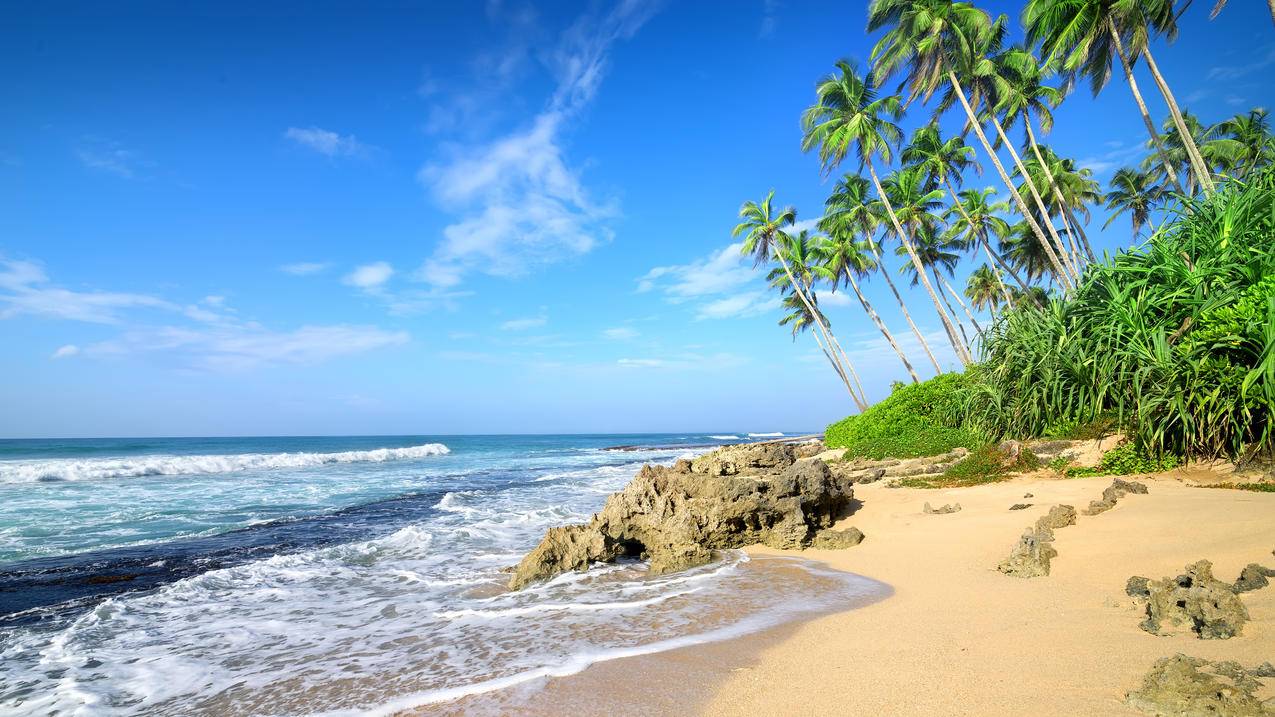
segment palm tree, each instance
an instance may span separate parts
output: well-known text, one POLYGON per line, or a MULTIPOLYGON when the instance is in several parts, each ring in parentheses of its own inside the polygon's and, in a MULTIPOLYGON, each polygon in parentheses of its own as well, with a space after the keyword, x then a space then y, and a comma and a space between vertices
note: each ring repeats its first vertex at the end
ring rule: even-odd
MULTIPOLYGON (((1095 97, 1105 86, 1110 76, 1112 56, 1118 57, 1152 143, 1160 154, 1164 155, 1164 147, 1133 73, 1133 59, 1126 49, 1118 25, 1127 22, 1127 16, 1121 15, 1112 0, 1028 0, 1023 15, 1023 23, 1026 28, 1028 43, 1033 46, 1040 44, 1044 63, 1057 68, 1072 82, 1078 75, 1087 77, 1095 97)), ((1181 192, 1184 187, 1171 167, 1167 179, 1181 192)), ((1145 39, 1145 32, 1138 36, 1145 39)))
MULTIPOLYGON (((1227 4, 1227 0, 1216 0, 1215 4, 1210 13, 1210 20, 1216 19, 1216 17, 1227 4)), ((1275 0, 1267 0, 1269 10, 1272 17, 1272 21, 1275 22, 1275 0)), ((1190 0, 1187 0, 1187 5, 1190 5, 1190 0)))
MULTIPOLYGON (((900 99, 896 94, 878 98, 875 84, 869 76, 860 76, 856 67, 846 60, 837 62, 837 72, 823 79, 817 87, 817 102, 803 113, 803 152, 817 148, 825 172, 833 171, 853 148, 861 164, 867 167, 874 187, 901 242, 906 247, 910 259, 919 272, 923 270, 909 239, 882 188, 872 159, 879 156, 888 163, 901 134, 898 126, 891 121, 901 115, 900 99)), ((972 363, 972 356, 958 340, 953 320, 945 310, 928 278, 922 277, 922 282, 933 303, 959 359, 964 366, 972 363)))
POLYGON ((1002 271, 1010 275, 1017 284, 1025 290, 1028 286, 1009 263, 991 247, 991 236, 1002 239, 1009 231, 1009 224, 998 215, 1008 211, 1008 203, 991 201, 991 197, 995 196, 995 190, 991 188, 981 190, 971 189, 963 190, 952 207, 948 209, 945 218, 948 223, 947 235, 950 240, 960 239, 967 249, 977 244, 981 246, 992 265, 999 268, 992 272, 1009 302, 1009 289, 1001 275, 1002 271), (960 214, 955 218, 951 217, 953 213, 960 214))
POLYGON ((872 255, 875 248, 870 237, 864 240, 858 240, 855 233, 848 224, 834 221, 828 225, 834 227, 823 241, 819 251, 824 263, 815 268, 817 275, 827 281, 834 293, 839 286, 850 286, 861 306, 899 357, 914 383, 921 382, 918 375, 884 322, 860 289, 858 281, 876 270, 878 265, 872 255))
POLYGON ((785 207, 776 214, 773 206, 774 190, 771 190, 761 203, 747 201, 740 207, 739 216, 742 221, 732 230, 732 237, 746 236, 741 248, 741 253, 753 256, 755 267, 769 262, 772 255, 780 262, 795 295, 802 301, 831 352, 835 348, 839 355, 834 362, 840 364, 837 368, 845 383, 848 391, 860 410, 866 410, 867 404, 861 392, 857 392, 848 379, 845 364, 850 364, 832 335, 813 302, 806 294, 805 287, 796 280, 785 256, 783 244, 788 237, 783 229, 795 223, 796 213, 792 207, 785 207))
MULTIPOLYGON (((1057 192, 1047 204, 1050 211, 1059 214, 1079 238, 1086 255, 1092 260, 1096 258, 1090 244, 1084 227, 1091 217, 1088 205, 1101 203, 1103 194, 1090 169, 1077 166, 1076 161, 1060 157, 1048 145, 1040 145, 1041 157, 1057 192), (1085 222, 1079 221, 1082 216, 1085 222)), ((1034 161, 1028 161, 1027 166, 1028 174, 1033 176, 1044 175, 1041 165, 1034 161)))
POLYGON ((1108 226, 1120 213, 1129 212, 1132 224, 1132 232, 1135 238, 1149 219, 1150 213, 1163 197, 1163 190, 1151 180, 1148 175, 1130 168, 1122 168, 1115 173, 1110 181, 1106 199, 1111 215, 1103 227, 1108 226))
POLYGON ((1241 177, 1268 161, 1275 150, 1272 143, 1268 113, 1264 108, 1256 108, 1246 113, 1240 113, 1215 125, 1207 131, 1206 138, 1212 142, 1229 142, 1228 154, 1235 158, 1234 174, 1241 177))
POLYGON ((1012 299, 1008 292, 1002 292, 1004 286, 989 265, 982 264, 970 274, 967 280, 967 285, 964 293, 974 307, 979 310, 990 310, 993 314, 1001 304, 1003 299, 1007 306, 1011 303, 1012 299))
POLYGON ((839 231, 847 231, 854 235, 863 236, 874 258, 878 272, 884 277, 905 319, 938 374, 942 369, 923 334, 915 323, 884 262, 878 242, 874 239, 878 226, 883 223, 883 212, 876 208, 882 204, 872 198, 870 180, 857 174, 846 174, 837 184, 825 205, 825 214, 820 227, 831 235, 839 231))
MULTIPOLYGON (((993 66, 987 52, 998 47, 1004 35, 1004 16, 993 23, 987 14, 968 3, 949 0, 872 0, 869 9, 869 32, 887 27, 891 28, 874 48, 872 55, 877 64, 875 73, 879 82, 907 65, 908 71, 906 81, 914 97, 930 98, 945 80, 949 85, 949 94, 939 106, 944 109, 953 97, 959 101, 967 117, 967 126, 972 128, 1024 218, 1042 243, 1065 287, 1071 289, 1071 283, 1048 238, 1033 217, 1026 203, 1016 189, 983 131, 982 125, 959 78, 988 77, 993 66)), ((991 91, 990 83, 975 88, 979 93, 991 91)), ((993 124, 1000 130, 999 122, 992 116, 993 124)), ((975 105, 986 99, 975 96, 975 105)))
MULTIPOLYGON (((1056 279, 1054 271, 1039 242, 1035 241, 1032 231, 1024 220, 1010 226, 1009 232, 1000 240, 1000 251, 1017 269, 1025 274, 1030 282, 1046 277, 1052 284, 1056 279)), ((1033 290, 1040 287, 1031 286, 1024 289, 1017 288, 1010 290, 1017 296, 1028 299, 1033 296, 1033 290)))
MULTIPOLYGON (((981 334, 981 328, 956 291, 944 277, 943 272, 952 275, 961 255, 953 250, 961 248, 961 242, 945 239, 940 233, 936 216, 929 221, 922 223, 912 230, 915 241, 915 246, 924 266, 928 268, 949 311, 956 315, 950 304, 949 297, 955 299, 973 325, 976 333, 981 334)), ((905 265, 901 271, 911 275, 914 286, 918 278, 910 265, 905 265)), ((958 320, 958 327, 967 346, 971 343, 963 325, 958 320)))
MULTIPOLYGON (((1060 89, 1044 84, 1044 69, 1030 51, 1019 48, 1012 48, 995 58, 999 71, 996 77, 998 102, 996 110, 1004 119, 1004 127, 1011 130, 1021 118, 1026 137, 1041 173, 1025 171, 1027 188, 1042 187, 1049 196, 1044 205, 1066 206, 1048 163, 1043 156, 1032 126, 1032 115, 1036 117, 1042 132, 1049 132, 1053 123, 1052 109, 1061 102, 1063 95, 1060 89)), ((1059 210, 1073 252, 1078 251, 1078 242, 1065 215, 1059 210)), ((1095 258, 1086 241, 1087 258, 1091 261, 1095 258)), ((1024 175, 1024 165, 1020 164, 1019 175, 1024 175)), ((1074 268, 1078 269, 1078 263, 1072 256, 1074 268)))

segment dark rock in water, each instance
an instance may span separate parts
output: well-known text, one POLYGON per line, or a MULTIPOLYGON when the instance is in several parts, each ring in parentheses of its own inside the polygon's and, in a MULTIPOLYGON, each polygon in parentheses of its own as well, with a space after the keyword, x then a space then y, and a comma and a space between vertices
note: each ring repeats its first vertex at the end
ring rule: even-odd
POLYGON ((1029 503, 1016 503, 1009 508, 1010 511, 1023 510, 1032 507, 1033 504, 1029 503))
POLYGON ((1266 587, 1269 583, 1268 577, 1275 577, 1275 569, 1269 569, 1255 563, 1251 563, 1243 569, 1239 577, 1233 585, 1234 592, 1239 593, 1255 590, 1266 587))
POLYGON ((1061 504, 1052 507, 1046 515, 1038 519, 1036 523, 1037 529, 1057 529, 1077 524, 1077 513, 1074 507, 1069 505, 1061 504))
POLYGON ((1128 693, 1125 700, 1130 706, 1155 715, 1170 715, 1188 717, 1269 717, 1275 714, 1275 707, 1263 703, 1257 694, 1263 685, 1248 671, 1235 662, 1213 662, 1178 654, 1157 661, 1144 679, 1140 689, 1128 693))
POLYGON ((858 545, 864 540, 865 536, 859 529, 852 527, 843 530, 837 530, 825 529, 817 532, 811 542, 809 547, 820 549, 844 549, 858 545))
POLYGON ((996 567, 1000 572, 1016 577, 1029 578, 1049 575, 1051 559, 1059 555, 1052 545, 1055 536, 1049 528, 1029 528, 1021 537, 1007 558, 996 567))
POLYGON ((1150 579, 1142 576, 1131 576, 1126 583, 1125 591, 1128 596, 1138 598, 1148 598, 1150 594, 1148 586, 1150 579))
POLYGON ((1113 508, 1119 499, 1130 493, 1141 494, 1147 494, 1148 490, 1145 484, 1134 481, 1125 481, 1116 477, 1111 485, 1103 491, 1101 500, 1091 502, 1084 514, 1089 515, 1097 515, 1113 508))
MULTIPOLYGON (((779 444, 729 446, 672 467, 644 466, 623 491, 611 495, 590 523, 550 529, 540 544, 519 563, 508 585, 513 589, 572 570, 585 571, 592 562, 612 562, 623 557, 649 558, 652 574, 667 573, 711 562, 714 550, 742 547, 758 542, 779 549, 807 548, 847 510, 853 497, 852 485, 834 476, 820 459, 795 460, 793 446, 779 444)), ((825 544, 851 545, 854 535, 827 535, 822 539, 825 544)))
POLYGON ((1186 567, 1186 574, 1147 583, 1147 617, 1139 626, 1146 631, 1158 635, 1172 634, 1173 628, 1185 625, 1201 639, 1226 639, 1240 634, 1249 617, 1248 611, 1229 585, 1213 577, 1211 561, 1201 560, 1186 567))
POLYGON ((951 504, 946 504, 938 508, 934 508, 927 502, 925 502, 923 508, 923 513, 928 514, 949 514, 961 511, 961 507, 959 503, 951 504))

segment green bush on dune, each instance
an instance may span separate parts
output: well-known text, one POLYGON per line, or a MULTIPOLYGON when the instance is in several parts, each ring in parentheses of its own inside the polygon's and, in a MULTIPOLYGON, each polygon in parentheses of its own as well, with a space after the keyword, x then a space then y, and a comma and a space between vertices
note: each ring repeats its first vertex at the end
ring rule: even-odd
POLYGON ((846 457, 886 458, 907 458, 940 454, 958 447, 974 447, 981 443, 975 434, 961 426, 961 391, 966 378, 961 374, 944 374, 922 383, 896 386, 890 396, 874 405, 861 414, 849 417, 827 427, 824 441, 829 448, 847 448, 846 457))

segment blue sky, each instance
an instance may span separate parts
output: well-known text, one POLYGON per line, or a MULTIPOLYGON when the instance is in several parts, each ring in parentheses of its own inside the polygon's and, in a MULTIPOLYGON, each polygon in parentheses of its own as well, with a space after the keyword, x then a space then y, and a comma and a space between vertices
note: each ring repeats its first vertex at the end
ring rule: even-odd
MULTIPOLYGON (((220 3, 24 4, 9 10, 0 38, 0 356, 0 436, 815 430, 853 408, 808 336, 792 341, 758 276, 732 252, 729 233, 741 202, 773 189, 805 219, 815 219, 831 184, 799 149, 799 114, 812 100, 814 83, 842 56, 866 59, 871 47, 861 3, 744 1, 690 3, 220 3)), ((1154 48, 1180 101, 1209 122, 1271 101, 1275 35, 1263 4, 1234 2, 1212 23, 1205 2, 1190 8, 1176 44, 1154 48)), ((1049 145, 1095 170, 1099 179, 1141 158, 1143 131, 1127 88, 1117 77, 1096 101, 1082 88, 1059 108, 1049 145)), ((857 307, 822 294, 836 331, 876 399, 904 372, 857 307)), ((1128 246, 1130 227, 1097 211, 1089 230, 1101 249, 1128 246)), ((900 337, 907 332, 880 279, 868 283, 868 295, 900 337)), ((913 312, 939 348, 938 320, 918 295, 913 312)), ((1165 111, 1145 70, 1139 77, 1155 114, 1165 111)), ((1017 16, 1020 3, 999 2, 985 7, 1017 16)), ((972 185, 995 185, 991 169, 972 185)), ((952 282, 963 287, 970 260, 952 282)), ((913 111, 908 129, 927 116, 913 111)))

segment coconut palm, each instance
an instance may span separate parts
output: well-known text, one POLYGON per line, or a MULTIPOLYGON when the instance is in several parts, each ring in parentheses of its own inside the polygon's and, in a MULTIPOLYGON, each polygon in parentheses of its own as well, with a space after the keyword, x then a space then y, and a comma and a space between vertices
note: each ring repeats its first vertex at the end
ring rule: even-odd
POLYGON ((1009 301, 1009 289, 1002 276, 1002 272, 1008 274, 1021 288, 1026 289, 1027 285, 1014 269, 1002 256, 992 249, 991 237, 1002 238, 1009 232, 1009 224, 999 215, 1008 211, 1008 203, 991 201, 996 191, 990 187, 982 190, 971 189, 963 190, 952 207, 947 210, 944 219, 948 222, 947 235, 949 240, 960 240, 966 249, 979 245, 991 263, 999 269, 993 271, 1007 302, 1009 301))
POLYGON ((942 369, 924 336, 913 320, 907 306, 892 279, 881 253, 881 248, 875 237, 878 228, 883 222, 883 212, 878 208, 884 206, 872 197, 870 180, 857 174, 846 174, 837 184, 825 204, 825 214, 820 223, 822 230, 833 235, 839 232, 848 232, 853 236, 860 236, 864 238, 873 256, 878 273, 884 277, 905 319, 916 338, 938 373, 942 373, 942 369))
MULTIPOLYGON (((1063 98, 1061 89, 1044 84, 1045 70, 1029 50, 1013 48, 997 56, 997 101, 996 112, 1002 116, 1004 127, 1011 130, 1021 119, 1027 140, 1040 172, 1026 171, 1025 186, 1040 188, 1045 196, 1045 211, 1052 204, 1058 207, 1066 205, 1051 170, 1042 153, 1033 128, 1033 115, 1043 134, 1049 132, 1053 124, 1052 108, 1057 106, 1063 98)), ((1059 209, 1073 254, 1078 250, 1077 245, 1083 244, 1090 262, 1095 258, 1086 241, 1078 241, 1071 225, 1063 212, 1059 209)), ((1027 164, 1019 164, 1018 175, 1023 174, 1027 164)))
MULTIPOLYGON (((1159 154, 1164 155, 1164 147, 1133 73, 1133 63, 1144 48, 1148 36, 1146 23, 1141 24, 1142 31, 1129 35, 1131 44, 1128 48, 1122 35, 1129 27, 1138 28, 1136 19, 1145 16, 1121 11, 1132 3, 1107 0, 1028 0, 1022 17, 1029 44, 1033 46, 1040 44, 1043 62, 1061 71, 1070 82, 1081 76, 1088 78, 1093 94, 1097 95, 1110 79, 1112 56, 1118 57, 1152 143, 1159 154)), ((1171 168, 1167 180, 1181 192, 1185 186, 1171 168)), ((1147 0, 1163 12, 1163 0, 1147 0)))
MULTIPOLYGON (((949 309, 955 316, 955 310, 951 308, 950 299, 955 299, 973 325, 976 333, 981 333, 981 328, 956 291, 944 277, 944 273, 951 276, 960 259, 958 251, 962 246, 962 242, 945 239, 939 229, 937 217, 933 216, 931 220, 918 225, 913 231, 917 253, 939 288, 940 294, 949 309)), ((902 266, 903 273, 910 275, 914 286, 919 278, 910 264, 902 266)), ((969 337, 962 324, 957 321, 963 338, 969 346, 969 337)))
POLYGON ((1267 110, 1259 107, 1244 113, 1238 114, 1215 125, 1206 132, 1206 140, 1212 144, 1226 144, 1226 154, 1234 160, 1229 173, 1241 177, 1268 161, 1274 151, 1267 110))
MULTIPOLYGON (((1014 186, 985 134, 974 105, 995 103, 982 95, 995 89, 986 79, 995 72, 989 54, 999 49, 1005 30, 1004 16, 995 20, 969 3, 949 0, 872 0, 869 9, 869 31, 890 28, 874 48, 872 55, 876 64, 875 78, 880 82, 907 67, 905 82, 913 96, 928 99, 946 83, 947 93, 940 105, 940 110, 957 100, 966 114, 967 124, 975 133, 1017 206, 1054 263, 1061 282, 1070 290, 1072 284, 1054 249, 1050 239, 1032 216, 1027 204, 1014 186), (973 104, 962 82, 975 79, 973 104)), ((990 118, 1002 136, 999 123, 993 114, 990 118)))
POLYGON ((860 387, 859 392, 846 377, 853 372, 846 357, 811 300, 806 294, 805 287, 795 279, 782 247, 788 237, 784 230, 795 222, 796 210, 789 206, 776 211, 774 204, 774 192, 772 189, 762 202, 746 201, 738 212, 741 220, 732 231, 732 237, 744 236, 741 253, 753 256, 756 267, 769 262, 772 256, 779 261, 790 282, 793 292, 806 306, 815 325, 833 356, 848 391, 861 410, 865 410, 867 406, 860 387))
POLYGON ((841 286, 850 286, 860 304, 904 365, 914 383, 920 383, 919 376, 882 319, 862 292, 858 281, 876 271, 878 264, 874 258, 875 248, 869 232, 867 239, 859 239, 849 224, 832 221, 825 226, 833 227, 821 244, 819 253, 822 257, 822 264, 815 269, 817 275, 828 282, 834 292, 841 286))
MULTIPOLYGON (((898 95, 878 96, 875 83, 870 76, 861 76, 857 68, 847 60, 837 62, 837 71, 817 84, 817 102, 804 112, 802 119, 804 133, 802 151, 817 149, 825 172, 834 170, 852 150, 862 165, 867 167, 873 185, 900 241, 907 250, 911 261, 922 274, 923 269, 907 235, 885 194, 875 168, 874 157, 889 162, 902 132, 892 120, 901 116, 901 103, 898 95)), ((959 360, 965 365, 972 363, 972 356, 959 341, 952 318, 948 315, 928 278, 923 277, 923 284, 932 301, 959 360)))
POLYGON ((1104 229, 1122 213, 1129 213, 1132 226, 1132 232, 1135 238, 1149 219, 1151 212, 1163 197, 1163 190, 1153 182, 1149 175, 1130 168, 1122 168, 1115 173, 1110 181, 1106 199, 1111 215, 1105 224, 1104 229))
MULTIPOLYGON (((1047 278, 1051 284, 1056 280, 1053 267, 1025 221, 1021 221, 1010 226, 1009 232, 1000 240, 1000 253, 1031 281, 1047 278)), ((1025 290, 1015 287, 1011 292, 1028 299, 1033 296, 1032 290, 1039 287, 1030 287, 1025 290)))
MULTIPOLYGON (((1058 156, 1048 145, 1040 145, 1041 156, 1058 191, 1054 198, 1047 203, 1051 212, 1057 213, 1068 223, 1078 237, 1087 256, 1094 259, 1094 253, 1088 239, 1085 226, 1091 217, 1089 206, 1100 204, 1103 196, 1099 185, 1090 169, 1078 166, 1074 160, 1058 156)), ((1028 162, 1027 171, 1034 176, 1041 168, 1033 162, 1028 162)))
MULTIPOLYGON (((1216 0, 1216 1, 1210 13, 1210 20, 1216 19, 1216 17, 1227 4, 1227 0, 1216 0)), ((1275 22, 1275 0, 1267 0, 1269 10, 1272 17, 1272 21, 1275 22)), ((1188 6, 1191 0, 1187 0, 1188 6)))
POLYGON ((970 274, 967 280, 967 285, 964 293, 974 307, 979 310, 988 310, 994 313, 999 308, 1003 301, 1007 305, 1013 300, 1007 292, 1002 291, 1004 288, 996 274, 988 264, 982 264, 970 274))

